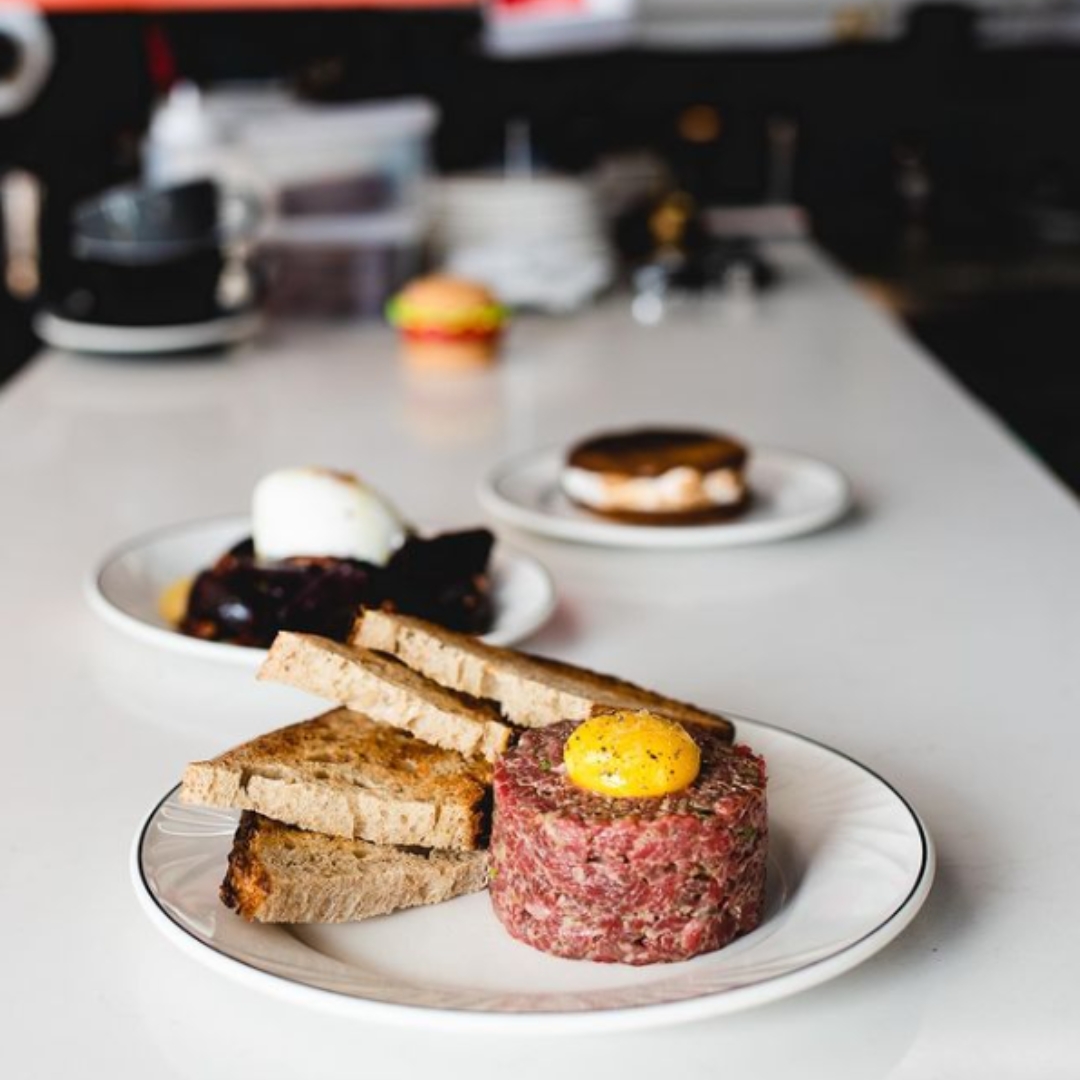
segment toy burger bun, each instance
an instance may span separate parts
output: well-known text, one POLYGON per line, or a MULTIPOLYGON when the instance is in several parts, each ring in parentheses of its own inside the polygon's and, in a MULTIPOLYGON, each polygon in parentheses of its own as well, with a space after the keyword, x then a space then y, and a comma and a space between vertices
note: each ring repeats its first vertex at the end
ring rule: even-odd
POLYGON ((447 275, 434 275, 415 280, 394 297, 387 309, 388 319, 401 333, 404 357, 412 367, 437 370, 467 370, 490 365, 496 358, 500 335, 506 321, 506 312, 490 291, 480 284, 447 275))

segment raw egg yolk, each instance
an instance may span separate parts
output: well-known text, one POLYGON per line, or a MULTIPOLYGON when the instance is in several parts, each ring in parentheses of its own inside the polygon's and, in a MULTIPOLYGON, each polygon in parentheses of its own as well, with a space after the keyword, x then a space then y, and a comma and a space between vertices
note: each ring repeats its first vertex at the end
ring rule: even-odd
POLYGON ((691 784, 700 770, 700 748, 680 724, 647 712, 620 711, 598 715, 583 722, 575 729, 565 744, 564 761, 569 779, 581 788, 607 796, 640 797, 656 797, 681 790, 691 784))

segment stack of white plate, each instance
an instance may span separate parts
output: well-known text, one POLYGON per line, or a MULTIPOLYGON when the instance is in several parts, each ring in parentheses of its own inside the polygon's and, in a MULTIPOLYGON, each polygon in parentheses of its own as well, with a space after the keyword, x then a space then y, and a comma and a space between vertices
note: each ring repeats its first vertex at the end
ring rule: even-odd
POLYGON ((593 190, 585 183, 569 177, 491 177, 452 178, 441 182, 437 197, 436 228, 445 263, 450 271, 485 283, 506 303, 515 306, 562 312, 582 306, 611 281, 614 265, 593 190))

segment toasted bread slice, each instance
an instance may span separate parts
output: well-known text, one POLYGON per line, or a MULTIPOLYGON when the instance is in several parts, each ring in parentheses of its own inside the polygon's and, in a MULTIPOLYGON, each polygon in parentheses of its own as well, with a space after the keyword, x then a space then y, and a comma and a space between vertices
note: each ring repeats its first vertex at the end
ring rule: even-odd
POLYGON ((242 815, 229 858, 227 873, 220 890, 222 901, 250 922, 331 923, 359 920, 410 907, 437 903, 485 888, 489 877, 486 852, 462 852, 399 848, 302 831, 248 811, 242 815))
POLYGON ((649 710, 688 724, 704 726, 734 738, 734 726, 728 719, 618 679, 567 664, 485 644, 477 638, 447 630, 417 618, 376 610, 365 610, 355 623, 349 641, 354 646, 388 654, 439 684, 474 697, 496 701, 507 719, 521 727, 542 727, 566 719, 583 720, 598 713, 615 709, 649 710))
POLYGON ((258 678, 285 683, 349 707, 378 721, 407 731, 431 744, 492 761, 507 748, 513 730, 501 721, 498 710, 488 703, 471 701, 412 670, 396 660, 361 648, 348 647, 315 635, 282 631, 276 638, 258 674, 258 678))
POLYGON ((331 835, 383 843, 466 850, 477 848, 485 831, 490 765, 434 746, 341 707, 316 718, 266 734, 210 760, 189 764, 182 781, 181 800, 190 803, 255 811, 285 823, 331 835))

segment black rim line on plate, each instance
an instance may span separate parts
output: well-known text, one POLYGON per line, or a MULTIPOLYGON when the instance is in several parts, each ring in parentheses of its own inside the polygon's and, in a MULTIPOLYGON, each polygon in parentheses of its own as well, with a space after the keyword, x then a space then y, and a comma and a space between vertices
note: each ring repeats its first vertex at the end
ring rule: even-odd
MULTIPOLYGON (((454 1013, 467 1017, 533 1017, 538 1026, 548 1019, 568 1019, 606 1013, 634 1010, 677 1010, 686 1003, 717 995, 700 995, 671 1002, 653 1002, 636 1005, 621 1005, 611 1009, 557 1010, 539 1012, 522 1010, 497 1011, 446 1006, 432 1006, 373 1000, 282 976, 225 952, 199 937, 175 918, 165 907, 148 882, 143 863, 143 848, 150 825, 162 807, 182 786, 177 784, 164 795, 150 812, 140 830, 137 844, 139 877, 145 891, 162 915, 181 932, 226 961, 248 969, 291 987, 302 986, 306 989, 353 1001, 361 1001, 380 1011, 412 1010, 421 1013, 454 1013)), ((723 712, 734 723, 748 723, 806 743, 842 759, 880 783, 898 800, 916 827, 921 849, 920 865, 910 889, 889 915, 861 937, 826 956, 802 965, 793 972, 786 972, 761 979, 750 985, 760 986, 788 978, 797 972, 808 971, 855 949, 893 922, 907 906, 922 884, 928 870, 930 846, 927 833, 919 816, 905 797, 884 777, 846 753, 818 740, 775 725, 723 712)))

